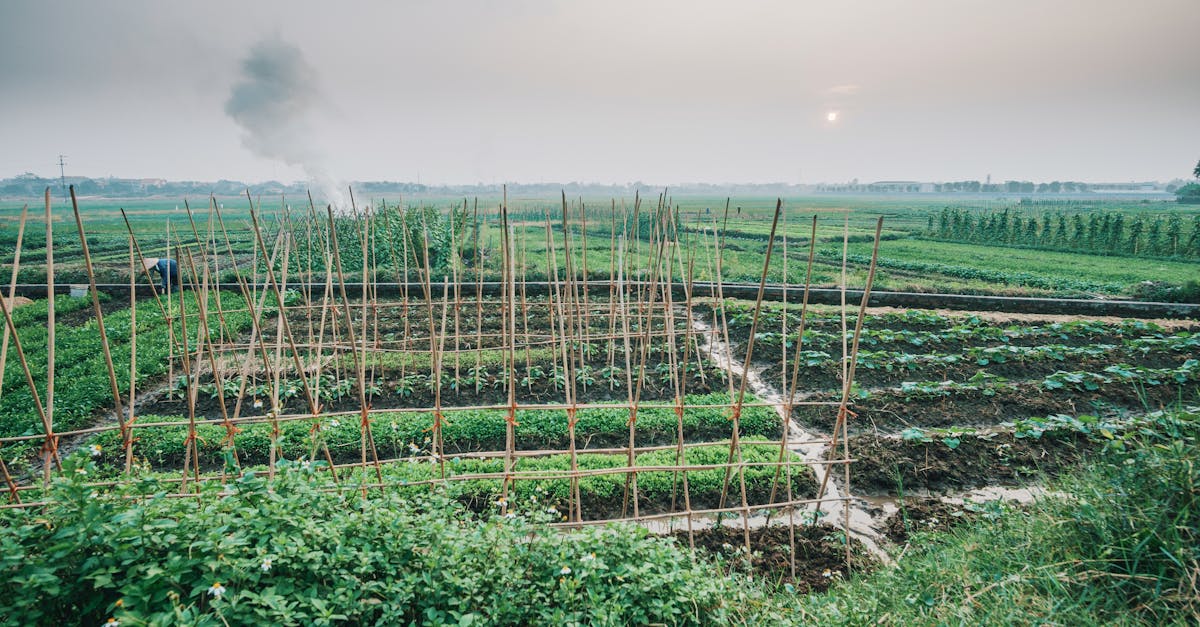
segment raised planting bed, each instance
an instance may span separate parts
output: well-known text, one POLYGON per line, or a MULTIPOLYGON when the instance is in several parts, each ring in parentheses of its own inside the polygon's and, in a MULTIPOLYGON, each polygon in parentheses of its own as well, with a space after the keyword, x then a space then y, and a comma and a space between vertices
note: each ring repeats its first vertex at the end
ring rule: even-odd
POLYGON ((851 466, 851 485, 856 493, 899 496, 909 491, 955 492, 991 485, 1026 485, 1045 475, 1054 475, 1076 467, 1084 456, 1102 446, 1096 439, 1074 430, 1061 429, 1042 432, 1039 437, 1023 436, 1017 432, 997 432, 989 434, 960 434, 937 437, 894 438, 869 435, 851 436, 849 444, 857 460, 851 466))
MULTIPOLYGON (((58 433, 90 426, 103 411, 113 406, 112 391, 96 320, 89 316, 77 318, 73 325, 62 321, 92 310, 90 298, 80 299, 58 296, 56 300, 56 345, 53 429, 58 433)), ((4 374, 4 394, 0 401, 0 437, 39 435, 45 432, 21 364, 12 345, 4 374)), ((137 380, 142 387, 168 372, 169 338, 173 333, 180 342, 184 333, 178 328, 170 330, 161 310, 154 303, 143 303, 137 310, 137 380)), ((47 405, 46 387, 48 354, 47 310, 45 301, 38 301, 13 311, 14 323, 42 404, 47 405)), ((113 309, 104 319, 118 390, 123 394, 128 394, 130 373, 130 348, 133 340, 130 309, 113 309)), ((251 327, 250 315, 240 309, 242 301, 238 296, 221 295, 225 329, 239 334, 251 327)), ((187 341, 194 346, 199 336, 197 297, 194 293, 184 293, 184 307, 191 316, 187 341)), ((214 334, 221 325, 222 316, 216 308, 217 296, 212 294, 208 304, 208 320, 214 334)), ((10 459, 30 452, 35 446, 26 442, 7 445, 4 455, 10 459)), ((169 305, 178 311, 178 300, 169 305)))
MULTIPOLYGON (((502 503, 504 458, 452 457, 435 460, 429 457, 383 463, 378 469, 384 485, 380 486, 374 467, 337 468, 341 489, 354 493, 359 485, 367 484, 370 490, 416 495, 440 491, 477 512, 497 514, 504 508, 520 511, 550 511, 559 518, 568 516, 572 483, 570 456, 562 454, 537 457, 517 457, 506 501, 502 503)), ((640 515, 685 512, 684 478, 686 474, 691 509, 700 510, 741 506, 740 473, 744 476, 748 506, 768 505, 774 487, 776 503, 785 501, 786 473, 779 463, 779 446, 748 439, 741 444, 743 466, 735 466, 727 473, 730 451, 728 444, 686 448, 683 462, 674 448, 636 454, 634 464, 640 515), (699 468, 683 470, 684 464, 699 468)), ((627 455, 582 453, 577 456, 580 503, 584 520, 605 520, 633 516, 632 488, 627 455)), ((791 464, 792 494, 795 499, 813 498, 818 490, 811 470, 801 464, 798 456, 788 453, 782 460, 791 464)), ((329 478, 329 488, 335 487, 325 463, 284 459, 277 467, 299 466, 329 478)), ((154 476, 178 479, 179 473, 158 473, 154 476)), ((267 470, 259 465, 244 470, 261 473, 267 470)), ((115 462, 105 454, 99 460, 105 465, 115 462)), ((209 471, 207 478, 220 481, 220 476, 209 471)), ((118 471, 110 466, 108 475, 118 471)))
MULTIPOLYGON (((779 524, 749 529, 751 552, 748 559, 744 551, 745 541, 743 528, 739 525, 711 527, 694 532, 694 542, 699 551, 720 556, 730 567, 787 587, 789 591, 803 594, 821 592, 848 577, 846 558, 845 536, 841 530, 825 525, 801 524, 791 528, 779 524), (795 544, 796 577, 791 575, 791 553, 793 540, 795 544)), ((859 574, 878 568, 878 562, 856 539, 850 538, 853 573, 859 574)), ((686 546, 689 541, 688 531, 677 531, 672 534, 679 544, 686 546)))
MULTIPOLYGON (((1134 414, 1180 403, 1188 403, 1200 397, 1200 361, 1191 358, 1177 367, 1158 369, 1116 364, 1099 371, 1058 371, 1039 380, 1021 383, 1011 383, 996 377, 977 376, 968 382, 940 381, 905 382, 898 388, 857 393, 854 399, 855 416, 850 423, 851 431, 894 433, 910 427, 989 426, 1032 417, 1087 412, 1108 416, 1134 414)), ((802 406, 793 409, 793 415, 801 424, 825 430, 832 428, 836 413, 820 406, 802 406)), ((832 399, 830 395, 819 396, 815 399, 832 399)))
MULTIPOLYGON (((349 463, 361 460, 360 415, 352 414, 280 422, 276 456, 289 459, 308 458, 316 445, 327 445, 335 463, 349 463)), ((461 410, 444 412, 441 434, 444 454, 451 455, 505 450, 506 444, 506 410, 461 410)), ((432 453, 433 412, 371 413, 372 432, 380 458, 420 457, 432 453)), ((725 394, 690 395, 683 399, 682 430, 685 443, 726 440, 733 434, 728 398, 725 394)), ((570 444, 566 410, 517 410, 514 443, 519 451, 566 450, 570 444)), ((576 445, 580 450, 628 446, 630 412, 627 407, 580 409, 576 416, 576 445)), ((159 468, 182 467, 188 430, 186 426, 141 427, 134 430, 133 455, 159 468)), ((649 407, 637 411, 635 447, 677 444, 680 419, 673 408, 649 407)), ((265 422, 236 425, 233 443, 243 465, 267 464, 273 424, 265 422)), ((778 439, 782 431, 779 417, 770 407, 744 406, 739 420, 740 435, 778 439)), ((196 426, 201 465, 222 465, 228 430, 223 424, 210 421, 196 426)), ((100 462, 123 464, 122 438, 118 431, 109 431, 93 437, 89 443, 101 446, 100 462)), ((182 418, 145 415, 138 422, 149 423, 186 420, 182 418)), ((748 395, 747 404, 758 400, 748 395)))

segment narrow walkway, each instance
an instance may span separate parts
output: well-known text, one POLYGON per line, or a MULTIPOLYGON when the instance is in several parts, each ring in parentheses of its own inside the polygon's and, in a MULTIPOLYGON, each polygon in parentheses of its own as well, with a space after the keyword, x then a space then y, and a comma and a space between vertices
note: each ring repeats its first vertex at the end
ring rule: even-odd
MULTIPOLYGON (((730 346, 721 339, 712 327, 698 317, 693 317, 692 325, 699 339, 699 347, 714 364, 730 373, 735 382, 745 375, 748 389, 762 401, 770 403, 782 419, 789 422, 789 450, 799 455, 809 464, 818 485, 824 482, 829 466, 823 463, 828 449, 827 436, 806 431, 789 416, 785 415, 783 398, 780 392, 761 378, 753 369, 748 372, 733 358, 730 346)), ((840 490, 834 478, 830 477, 827 486, 825 499, 809 507, 809 511, 818 512, 830 523, 839 526, 845 515, 845 507, 849 507, 849 534, 861 542, 874 555, 886 564, 891 559, 878 543, 880 535, 873 527, 874 520, 869 512, 861 506, 857 499, 842 501, 840 490)), ((764 516, 760 524, 766 524, 764 516)))

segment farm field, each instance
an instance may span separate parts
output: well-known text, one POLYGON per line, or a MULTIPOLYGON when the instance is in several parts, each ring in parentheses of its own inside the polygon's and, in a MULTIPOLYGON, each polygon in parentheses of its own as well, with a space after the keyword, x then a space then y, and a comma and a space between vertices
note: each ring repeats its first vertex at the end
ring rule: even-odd
MULTIPOLYGON (((470 203, 381 209, 353 216, 254 209, 171 211, 171 224, 151 206, 137 207, 127 228, 118 210, 83 212, 94 276, 89 277, 72 214, 55 214, 54 282, 115 283, 93 297, 58 296, 5 305, 11 337, 0 388, 0 453, 8 510, 20 512, 84 489, 106 504, 137 494, 221 500, 259 491, 264 480, 344 502, 385 503, 394 509, 432 502, 457 520, 571 530, 586 543, 613 521, 640 526, 787 589, 820 592, 844 576, 878 570, 924 532, 953 530, 1033 498, 1170 417, 1200 404, 1200 323, 1189 320, 1130 320, 917 310, 887 310, 735 300, 693 282, 837 286, 1032 295, 1127 296, 1143 279, 1184 284, 1193 262, 1047 252, 915 239, 926 216, 883 222, 878 243, 868 207, 803 216, 801 207, 762 229, 760 209, 743 206, 744 217, 716 227, 660 200, 656 207, 595 208, 565 201, 491 213, 470 203), (179 258, 188 290, 149 294, 141 258, 162 254, 179 258), (142 292, 132 297, 130 267, 142 292)), ((9 271, 21 283, 48 279, 44 221, 30 215, 9 271)), ((222 578, 245 583, 244 573, 226 571, 222 578)))
MULTIPOLYGON (((784 282, 785 258, 790 283, 806 265, 812 215, 821 216, 813 286, 833 287, 841 282, 841 247, 844 234, 851 241, 846 283, 860 285, 864 282, 876 217, 885 216, 884 241, 875 287, 880 290, 1036 296, 1194 300, 1190 291, 1174 295, 1170 291, 1195 280, 1198 259, 1189 248, 1195 241, 1197 209, 1166 203, 1147 204, 1104 200, 1067 202, 1061 207, 1028 207, 1002 200, 945 198, 815 197, 785 199, 785 212, 778 233, 780 245, 768 272, 769 282, 784 282), (1176 255, 1138 256, 1102 252, 1047 250, 996 240, 966 243, 929 240, 929 226, 946 207, 983 216, 1008 211, 1030 215, 1122 215, 1127 221, 1179 219, 1179 244, 1176 255), (1146 280, 1160 285, 1147 290, 1146 280)), ((770 232, 774 199, 758 198, 729 199, 730 213, 725 215, 726 198, 685 196, 673 200, 682 242, 703 251, 691 271, 694 281, 715 280, 717 270, 710 262, 720 233, 723 280, 753 283, 761 274, 765 241, 770 232)), ((164 254, 169 241, 196 239, 182 200, 86 200, 84 211, 98 279, 103 283, 127 283, 127 232, 119 210, 124 209, 148 256, 164 254)), ((579 236, 588 231, 588 242, 577 241, 578 251, 587 250, 589 276, 608 279, 614 240, 623 235, 631 247, 625 254, 645 265, 649 251, 635 247, 633 220, 646 220, 653 198, 642 198, 640 204, 633 199, 581 199, 572 202, 572 230, 579 236)), ((547 264, 545 230, 548 217, 551 230, 561 230, 561 211, 555 199, 515 198, 508 202, 528 280, 544 277, 547 264)), ((363 207, 397 204, 446 214, 457 206, 459 226, 478 223, 482 259, 494 258, 499 246, 498 211, 502 198, 457 199, 436 197, 416 201, 402 198, 364 199, 363 207)), ((255 251, 246 198, 217 198, 237 265, 248 270, 255 251)), ((293 220, 298 224, 309 210, 306 202, 266 200, 259 212, 266 239, 293 220)), ((61 282, 85 281, 82 260, 72 250, 79 238, 72 230, 59 229, 55 246, 61 246, 61 282)), ((22 203, 0 201, 0 243, 14 248, 22 203)), ((390 268, 385 242, 375 244, 379 281, 415 280, 415 269, 390 268)), ((32 259, 44 254, 44 233, 27 232, 24 254, 32 259)), ((190 203, 199 232, 208 230, 208 199, 199 198, 190 203)), ((45 278, 34 265, 25 264, 19 282, 40 283, 45 278)), ((53 213, 67 227, 72 221, 69 205, 56 198, 53 213)), ((486 280, 498 280, 500 275, 491 264, 484 267, 486 280)), ((470 240, 458 243, 465 249, 476 245, 473 226, 470 240)), ((643 221, 641 239, 650 238, 649 227, 643 221)), ((11 271, 11 255, 0 268, 11 271)), ((324 260, 316 258, 311 263, 322 268, 324 260)))

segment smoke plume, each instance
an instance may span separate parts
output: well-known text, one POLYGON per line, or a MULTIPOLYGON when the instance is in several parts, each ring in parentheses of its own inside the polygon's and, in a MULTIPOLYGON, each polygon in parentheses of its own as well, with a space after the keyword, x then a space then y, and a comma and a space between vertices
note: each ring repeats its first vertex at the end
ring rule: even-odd
POLYGON ((269 39, 254 45, 243 62, 240 79, 233 87, 224 110, 243 130, 242 142, 249 150, 262 157, 279 160, 304 170, 318 202, 327 202, 339 207, 347 207, 339 184, 327 165, 327 159, 317 145, 312 129, 312 114, 321 101, 318 76, 299 48, 277 39, 269 39))

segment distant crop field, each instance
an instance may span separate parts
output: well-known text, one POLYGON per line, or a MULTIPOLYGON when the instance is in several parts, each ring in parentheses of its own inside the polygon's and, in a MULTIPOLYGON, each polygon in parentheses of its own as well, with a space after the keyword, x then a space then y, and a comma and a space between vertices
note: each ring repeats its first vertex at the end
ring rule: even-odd
MULTIPOLYGON (((1200 274, 1198 259, 1189 255, 1196 245, 1199 211, 1170 203, 1077 201, 1031 205, 988 199, 852 197, 786 198, 767 281, 796 283, 802 280, 806 270, 813 215, 820 216, 812 284, 833 287, 842 281, 841 243, 850 241, 846 282, 862 284, 877 217, 884 216, 877 288, 883 290, 1010 295, 1125 298, 1190 301, 1200 300, 1200 288, 1184 286, 1200 274), (1170 242, 1152 249, 1176 254, 1121 254, 1099 250, 1050 250, 1014 234, 1005 243, 989 236, 973 242, 938 241, 938 220, 948 211, 981 216, 1012 213, 1045 226, 1042 242, 1047 247, 1072 245, 1055 230, 1058 215, 1069 230, 1073 216, 1122 215, 1136 232, 1131 236, 1170 242)), ((668 189, 665 198, 653 192, 639 199, 642 209, 635 209, 635 199, 571 199, 571 230, 580 236, 579 251, 590 277, 609 279, 609 263, 624 240, 623 255, 644 265, 652 252, 635 238, 622 238, 634 221, 647 219, 647 207, 661 202, 676 211, 683 249, 702 262, 678 269, 677 278, 739 282, 754 282, 761 276, 775 198, 672 197, 668 189), (722 252, 720 269, 711 261, 719 239, 722 252)), ((128 282, 128 235, 122 209, 146 256, 164 256, 168 242, 207 237, 210 227, 224 253, 226 233, 235 256, 250 261, 254 247, 246 198, 216 199, 225 230, 211 217, 207 198, 190 199, 191 222, 183 199, 82 200, 79 204, 100 282, 128 282)), ((533 278, 549 270, 545 232, 562 230, 561 198, 509 198, 509 210, 519 242, 518 254, 533 278)), ((480 225, 472 234, 486 258, 499 247, 498 208, 502 198, 360 198, 360 209, 399 203, 443 215, 466 208, 463 220, 480 225)), ((70 204, 55 196, 52 211, 56 224, 55 251, 59 277, 64 283, 85 278, 70 204)), ((260 224, 269 239, 286 221, 308 215, 307 199, 260 199, 260 224)), ((4 250, 0 272, 10 272, 22 204, 0 201, 0 246, 4 250)), ((44 210, 40 202, 29 210, 31 220, 24 236, 24 260, 44 259, 44 210)), ((45 279, 39 263, 23 263, 18 282, 39 283, 45 279)), ((384 265, 378 281, 414 280, 413 272, 384 265)), ((1118 249, 1138 250, 1139 244, 1125 242, 1131 235, 1124 232, 1110 236, 1118 249)), ((386 258, 387 241, 372 241, 374 252, 386 258)), ((499 280, 499 268, 484 267, 487 280, 499 280)), ((560 250, 554 263, 566 262, 560 250)))

